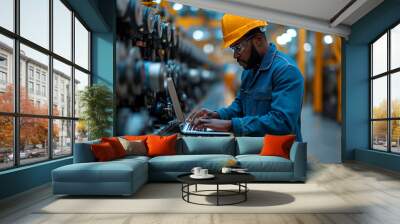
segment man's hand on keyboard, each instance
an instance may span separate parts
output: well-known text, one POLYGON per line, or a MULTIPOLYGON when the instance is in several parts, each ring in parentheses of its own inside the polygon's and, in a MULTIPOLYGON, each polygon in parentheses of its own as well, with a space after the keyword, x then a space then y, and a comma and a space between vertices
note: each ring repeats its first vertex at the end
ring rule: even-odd
POLYGON ((219 117, 218 113, 215 112, 204 108, 203 109, 196 111, 189 115, 188 119, 187 117, 187 122, 189 122, 192 126, 196 126, 198 122, 199 119, 209 118, 207 119, 215 118, 219 118, 219 117))
POLYGON ((232 127, 232 125, 231 120, 212 119, 199 118, 195 126, 196 129, 210 128, 216 131, 230 131, 232 127))

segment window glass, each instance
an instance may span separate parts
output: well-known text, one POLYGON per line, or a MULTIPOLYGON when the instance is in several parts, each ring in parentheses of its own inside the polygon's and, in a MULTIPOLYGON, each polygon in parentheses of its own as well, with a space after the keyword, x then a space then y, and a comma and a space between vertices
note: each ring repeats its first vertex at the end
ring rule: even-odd
POLYGON ((400 66, 400 24, 391 30, 391 44, 390 48, 391 56, 391 69, 399 68, 400 66))
POLYGON ((20 163, 23 164, 34 163, 40 161, 49 159, 48 146, 48 119, 40 118, 21 117, 20 120, 20 163))
POLYGON ((373 53, 372 60, 373 76, 380 74, 387 71, 387 34, 385 34, 377 40, 377 41, 373 43, 372 47, 373 53))
POLYGON ((52 136, 53 140, 53 157, 59 157, 69 155, 73 154, 72 153, 72 121, 70 120, 66 120, 56 119, 58 120, 53 120, 53 132, 52 136))
POLYGON ((72 90, 71 86, 72 82, 72 77, 71 73, 72 71, 71 66, 65 64, 55 59, 53 61, 53 115, 65 117, 72 117, 72 90))
POLYGON ((88 130, 86 122, 83 120, 77 120, 79 121, 75 121, 75 143, 83 142, 88 141, 88 130))
POLYGON ((11 31, 14 31, 14 24, 13 20, 14 16, 14 1, 12 0, 0 0, 0 26, 7 29, 11 31))
POLYGON ((88 70, 89 70, 89 33, 79 20, 75 17, 75 63, 84 68, 88 70))
POLYGON ((14 46, 13 44, 13 40, 4 36, 0 34, 0 112, 14 112, 14 83, 13 60, 13 56, 14 58, 13 51, 14 46))
POLYGON ((387 151, 387 121, 373 121, 372 124, 372 131, 373 149, 384 151, 387 151))
POLYGON ((400 153, 400 120, 395 120, 391 121, 391 151, 396 153, 400 153))
POLYGON ((75 69, 75 117, 78 117, 79 119, 81 112, 80 101, 80 97, 81 93, 89 84, 89 75, 77 69, 75 69))
POLYGON ((49 102, 48 93, 48 63, 49 59, 48 56, 33 49, 22 44, 21 43, 20 60, 20 107, 21 113, 29 114, 33 114, 48 115, 48 106, 49 102), (35 89, 34 94, 29 94, 27 83, 28 77, 27 71, 26 67, 33 67, 36 74, 34 82, 35 84, 35 89), (37 103, 32 105, 31 100, 35 101, 37 103), (45 77, 45 81, 43 81, 43 76, 45 77))
POLYGON ((22 36, 31 41, 43 47, 48 49, 49 45, 49 0, 20 0, 20 32, 22 36))
POLYGON ((373 80, 372 82, 373 88, 372 92, 373 100, 372 98, 373 104, 373 110, 372 108, 373 113, 372 118, 387 118, 387 77, 385 76, 373 80))
POLYGON ((53 0, 53 51, 66 59, 71 60, 71 52, 72 44, 71 40, 72 38, 72 12, 59 0, 53 0))
POLYGON ((13 131, 14 127, 13 124, 13 117, 9 116, 1 116, 0 114, 0 127, 1 125, 0 132, 0 170, 8 168, 13 166, 14 162, 13 143, 14 132, 13 131))
POLYGON ((391 95, 391 117, 398 118, 400 118, 400 76, 400 72, 398 72, 394 74, 391 74, 391 89, 390 87, 391 95))

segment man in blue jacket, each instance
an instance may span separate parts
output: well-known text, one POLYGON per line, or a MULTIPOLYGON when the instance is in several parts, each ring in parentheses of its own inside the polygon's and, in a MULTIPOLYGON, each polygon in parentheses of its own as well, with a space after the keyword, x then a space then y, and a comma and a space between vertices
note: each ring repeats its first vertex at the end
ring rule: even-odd
POLYGON ((296 141, 302 141, 301 130, 301 119, 300 117, 302 105, 304 88, 304 81, 301 73, 294 62, 287 56, 277 50, 275 45, 267 41, 263 29, 267 24, 266 22, 229 14, 225 14, 222 20, 222 26, 225 47, 230 47, 234 52, 234 57, 241 66, 245 69, 242 74, 240 90, 232 104, 226 108, 222 108, 216 111, 211 111, 207 109, 202 109, 190 115, 189 120, 195 128, 210 128, 219 131, 231 131, 237 136, 263 136, 267 134, 281 135, 288 134, 296 134, 296 141))

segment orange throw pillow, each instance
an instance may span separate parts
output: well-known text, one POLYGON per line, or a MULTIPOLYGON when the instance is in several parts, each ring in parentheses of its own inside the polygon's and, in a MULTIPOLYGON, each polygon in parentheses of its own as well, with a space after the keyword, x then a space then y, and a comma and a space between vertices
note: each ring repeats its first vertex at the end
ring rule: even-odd
POLYGON ((170 155, 176 155, 176 146, 177 134, 173 134, 175 135, 167 136, 149 135, 147 138, 148 156, 155 157, 153 156, 170 155))
POLYGON ((120 142, 117 137, 103 137, 101 140, 101 142, 106 142, 110 143, 110 144, 114 150, 117 157, 118 158, 125 157, 126 155, 126 151, 123 146, 120 142))
POLYGON ((265 156, 278 156, 283 157, 287 159, 290 159, 290 150, 292 145, 295 140, 296 135, 268 135, 268 134, 264 136, 264 142, 263 147, 260 153, 260 155, 265 156))
POLYGON ((96 160, 101 162, 104 161, 109 161, 117 158, 117 157, 113 148, 111 144, 107 142, 103 142, 103 143, 96 144, 92 144, 91 147, 91 149, 96 159, 96 160))

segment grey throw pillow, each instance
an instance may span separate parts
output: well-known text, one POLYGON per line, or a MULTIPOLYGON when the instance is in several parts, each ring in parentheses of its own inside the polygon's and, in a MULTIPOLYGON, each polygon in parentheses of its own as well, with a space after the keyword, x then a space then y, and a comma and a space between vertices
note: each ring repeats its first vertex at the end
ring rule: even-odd
POLYGON ((125 150, 128 156, 129 155, 137 155, 146 156, 147 154, 147 150, 144 141, 140 140, 138 140, 130 141, 123 138, 118 137, 119 140, 125 150))

